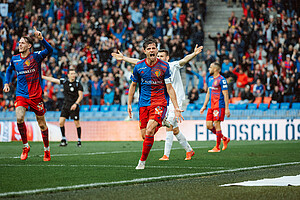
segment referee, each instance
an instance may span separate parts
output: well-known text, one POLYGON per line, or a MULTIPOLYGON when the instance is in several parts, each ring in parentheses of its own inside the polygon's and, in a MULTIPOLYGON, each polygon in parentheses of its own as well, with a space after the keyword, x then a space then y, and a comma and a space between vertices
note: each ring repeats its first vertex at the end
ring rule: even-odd
POLYGON ((58 79, 51 77, 42 76, 42 78, 48 81, 58 84, 62 84, 64 89, 64 97, 65 95, 64 102, 62 108, 60 117, 59 119, 59 123, 62 135, 62 139, 60 145, 61 146, 67 146, 67 140, 65 136, 65 130, 64 123, 65 125, 65 120, 70 118, 74 120, 75 125, 77 129, 78 141, 76 146, 81 147, 81 130, 79 118, 79 104, 81 101, 83 97, 83 88, 81 84, 77 79, 76 81, 76 73, 74 68, 70 68, 68 72, 68 79, 64 78, 58 79))

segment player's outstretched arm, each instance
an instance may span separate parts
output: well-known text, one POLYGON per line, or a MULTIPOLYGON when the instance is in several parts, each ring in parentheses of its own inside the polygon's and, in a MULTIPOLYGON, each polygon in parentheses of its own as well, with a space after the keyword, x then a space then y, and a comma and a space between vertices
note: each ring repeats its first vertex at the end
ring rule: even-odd
POLYGON ((131 103, 132 105, 133 98, 136 88, 137 84, 136 82, 132 82, 129 89, 128 96, 128 114, 131 119, 132 117, 132 108, 131 103))
POLYGON ((179 65, 182 67, 183 66, 191 60, 200 53, 202 52, 203 46, 199 46, 199 48, 197 44, 194 49, 194 52, 186 56, 182 59, 179 61, 179 65))
POLYGON ((225 115, 228 117, 230 117, 229 103, 229 99, 228 90, 223 90, 222 92, 224 96, 225 106, 225 115))
POLYGON ((184 111, 180 109, 179 108, 176 95, 175 91, 171 83, 168 83, 167 85, 166 83, 167 91, 174 106, 175 110, 175 117, 177 121, 178 122, 182 122, 184 119, 181 113, 182 112, 184 111))
POLYGON ((118 53, 111 53, 112 56, 117 60, 122 60, 129 63, 136 65, 139 60, 140 59, 131 58, 124 56, 118 49, 118 53))
POLYGON ((42 75, 42 79, 52 82, 58 84, 60 84, 60 80, 55 78, 42 75))
POLYGON ((200 110, 200 114, 203 114, 205 109, 206 109, 207 105, 209 101, 209 97, 210 95, 209 88, 206 95, 205 101, 202 108, 200 110))

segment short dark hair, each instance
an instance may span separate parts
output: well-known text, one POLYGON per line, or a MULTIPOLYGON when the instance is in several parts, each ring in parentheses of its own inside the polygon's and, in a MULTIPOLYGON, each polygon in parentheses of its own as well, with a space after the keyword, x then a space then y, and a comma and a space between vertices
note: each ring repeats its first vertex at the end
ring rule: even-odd
POLYGON ((212 64, 215 64, 213 65, 217 67, 219 71, 221 70, 221 66, 219 62, 215 62, 212 64))
POLYGON ((169 51, 166 49, 161 49, 157 51, 159 52, 158 53, 162 52, 166 54, 166 56, 169 56, 169 51))
POLYGON ((153 44, 154 43, 157 48, 158 43, 157 45, 157 40, 154 38, 150 37, 145 39, 143 44, 143 48, 146 49, 149 44, 153 44))
POLYGON ((33 39, 29 36, 23 36, 22 39, 23 37, 25 41, 33 46, 33 39))
POLYGON ((72 70, 73 71, 76 72, 75 68, 71 67, 70 67, 68 71, 69 74, 72 70))

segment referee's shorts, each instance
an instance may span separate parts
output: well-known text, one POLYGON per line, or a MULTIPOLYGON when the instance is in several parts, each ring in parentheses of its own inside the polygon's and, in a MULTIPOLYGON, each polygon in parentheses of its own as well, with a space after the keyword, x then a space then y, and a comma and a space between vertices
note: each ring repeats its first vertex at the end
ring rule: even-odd
POLYGON ((61 117, 63 117, 67 119, 71 118, 71 119, 75 120, 79 120, 79 108, 78 104, 75 110, 71 110, 71 106, 73 105, 63 105, 61 112, 60 118, 61 117))

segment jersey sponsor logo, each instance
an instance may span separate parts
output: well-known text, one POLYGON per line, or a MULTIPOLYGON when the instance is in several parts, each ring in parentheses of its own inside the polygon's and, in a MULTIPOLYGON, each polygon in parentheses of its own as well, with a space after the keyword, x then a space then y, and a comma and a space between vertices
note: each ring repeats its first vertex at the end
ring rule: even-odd
POLYGON ((142 77, 141 81, 142 83, 147 84, 161 84, 164 82, 160 81, 156 81, 148 80, 150 81, 146 80, 145 81, 142 77))
POLYGON ((30 60, 28 58, 25 62, 25 63, 28 67, 30 64, 30 60))
POLYGON ((35 72, 35 69, 31 69, 27 70, 20 71, 18 72, 17 70, 17 75, 27 74, 35 72))
POLYGON ((155 74, 158 78, 161 74, 161 71, 160 70, 156 70, 155 73, 155 74))
POLYGON ((214 110, 213 113, 214 117, 217 117, 219 115, 219 111, 218 110, 214 110))
POLYGON ((213 90, 218 90, 218 88, 216 87, 208 87, 213 90))

